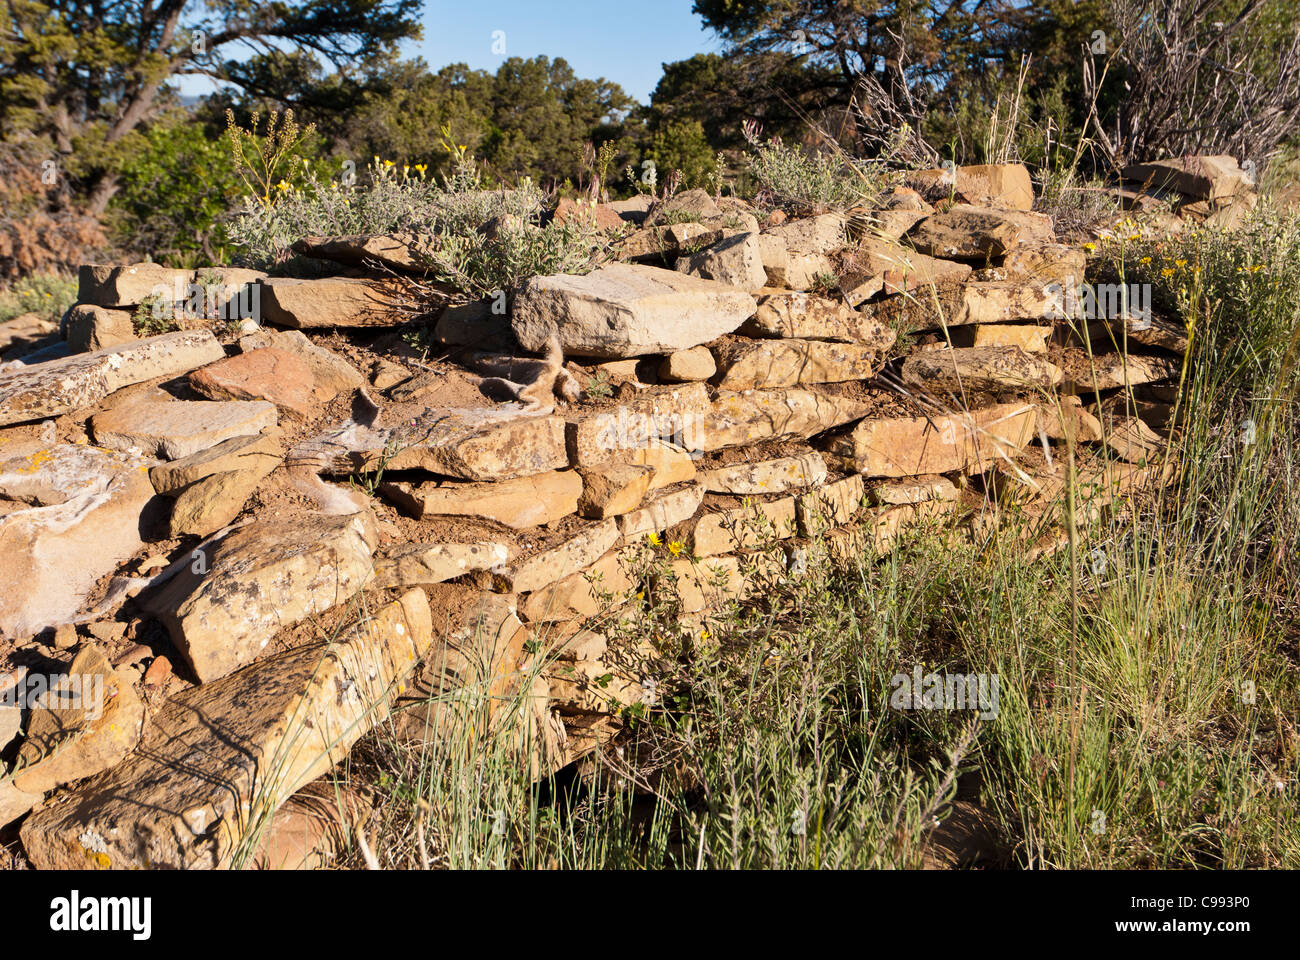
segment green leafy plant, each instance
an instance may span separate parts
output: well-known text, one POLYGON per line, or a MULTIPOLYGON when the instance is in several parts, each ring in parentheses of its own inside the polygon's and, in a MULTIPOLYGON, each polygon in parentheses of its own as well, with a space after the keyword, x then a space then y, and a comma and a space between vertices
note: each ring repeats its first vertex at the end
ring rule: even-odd
POLYGON ((63 274, 46 272, 30 274, 21 278, 0 292, 0 324, 23 314, 34 313, 53 320, 58 320, 77 299, 77 279, 63 274))

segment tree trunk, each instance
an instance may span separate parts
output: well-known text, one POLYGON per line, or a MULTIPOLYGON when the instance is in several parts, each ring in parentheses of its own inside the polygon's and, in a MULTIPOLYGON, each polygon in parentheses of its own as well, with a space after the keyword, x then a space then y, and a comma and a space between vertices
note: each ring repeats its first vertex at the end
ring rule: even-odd
POLYGON ((95 184, 88 202, 89 212, 98 217, 103 215, 109 203, 120 187, 119 178, 115 175, 106 173, 99 178, 95 184))

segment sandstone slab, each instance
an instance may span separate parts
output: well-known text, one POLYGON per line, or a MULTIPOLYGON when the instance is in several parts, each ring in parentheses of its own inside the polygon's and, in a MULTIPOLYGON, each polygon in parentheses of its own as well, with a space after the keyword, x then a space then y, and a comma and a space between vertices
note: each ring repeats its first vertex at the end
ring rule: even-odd
POLYGON ((977 346, 915 352, 904 362, 901 373, 903 382, 926 389, 960 394, 963 390, 979 392, 1022 392, 1046 389, 1060 384, 1065 377, 1062 370, 1045 359, 1015 346, 977 346))
POLYGON ((837 439, 831 448, 833 452, 843 457, 851 468, 867 477, 904 477, 961 471, 967 473, 986 469, 1003 456, 1013 456, 1034 438, 1036 427, 1036 408, 1027 404, 1000 404, 969 412, 934 417, 866 419, 845 436, 837 439))
POLYGON ((1024 164, 993 164, 989 165, 965 165, 952 168, 935 168, 908 173, 906 180, 910 186, 934 196, 949 195, 966 204, 983 204, 1025 211, 1032 210, 1034 199, 1032 180, 1024 164))
POLYGON ((928 288, 938 284, 959 284, 968 279, 973 271, 970 265, 933 257, 898 243, 868 237, 846 259, 839 285, 846 301, 852 308, 857 308, 865 301, 879 294, 898 294, 914 292, 921 297, 928 288))
POLYGON ((205 364, 222 359, 224 352, 209 330, 176 332, 134 341, 91 353, 79 354, 30 366, 16 371, 0 372, 0 426, 60 415, 97 404, 116 390, 154 378, 178 376, 205 364))
POLYGON ((428 262, 425 256, 428 239, 415 234, 400 233, 391 235, 358 235, 331 237, 303 237, 291 245, 295 253, 356 267, 385 267, 402 271, 422 272, 428 262))
POLYGON ((767 281, 757 234, 745 233, 729 237, 710 247, 679 259, 675 267, 678 271, 753 293, 764 287, 767 281))
POLYGON ((603 519, 622 515, 637 509, 647 494, 655 473, 652 467, 623 464, 611 465, 583 472, 583 492, 578 504, 578 511, 582 516, 592 519, 603 519))
POLYGON ((832 482, 796 497, 796 515, 799 535, 807 537, 818 536, 833 528, 850 522, 862 506, 865 488, 862 476, 856 474, 832 482))
POLYGON ((694 479, 696 475, 695 461, 689 452, 676 444, 657 438, 651 438, 643 445, 635 448, 618 451, 611 462, 616 463, 650 467, 654 472, 649 489, 652 491, 694 479))
POLYGON ((827 467, 820 453, 813 453, 750 463, 741 463, 707 470, 699 473, 699 481, 707 491, 736 495, 774 494, 821 485, 827 479, 827 467))
POLYGON ((226 472, 253 472, 265 477, 283 461, 283 450, 278 431, 268 430, 261 433, 234 437, 185 457, 152 467, 148 473, 156 491, 161 494, 175 493, 207 477, 226 472))
POLYGON ((332 277, 316 279, 269 278, 261 283, 262 322, 293 328, 396 326, 406 322, 408 315, 399 308, 404 294, 401 285, 392 281, 332 277))
POLYGON ((875 482, 866 488, 866 497, 874 504, 880 506, 891 506, 920 503, 930 501, 957 501, 959 492, 953 482, 941 476, 907 478, 906 480, 875 482))
POLYGON ((375 470, 382 465, 391 470, 420 469, 450 477, 478 481, 495 481, 533 475, 566 467, 569 461, 565 446, 565 420, 555 416, 538 416, 505 405, 501 408, 451 408, 409 407, 385 411, 386 418, 372 424, 351 420, 295 447, 288 457, 291 463, 313 463, 326 472, 344 474, 375 470))
POLYGON ((490 570, 503 565, 507 559, 507 546, 502 543, 481 541, 470 543, 404 543, 380 549, 373 559, 374 577, 370 585, 380 589, 406 589, 440 583, 473 572, 490 570))
POLYGON ((17 639, 69 621, 77 615, 95 584, 138 550, 142 543, 141 520, 155 494, 146 472, 151 461, 85 446, 32 444, 6 452, 0 464, 0 505, 25 504, 0 516, 0 633, 17 639))
POLYGON ((493 520, 515 529, 525 529, 553 522, 576 511, 583 492, 583 480, 575 471, 563 470, 493 482, 430 481, 416 484, 402 481, 381 483, 379 489, 382 494, 418 519, 440 516, 473 516, 493 520))
POLYGON ((885 360, 884 351, 894 338, 894 333, 883 329, 882 343, 867 344, 791 339, 729 341, 714 348, 721 374, 717 382, 718 389, 732 391, 788 387, 799 385, 869 379, 877 373, 885 360))
POLYGON ((298 356, 308 365, 315 390, 326 391, 331 397, 348 390, 364 387, 366 380, 354 366, 342 357, 330 350, 312 343, 301 331, 264 328, 240 338, 239 343, 240 349, 246 353, 263 348, 271 348, 298 356))
POLYGON ((428 600, 416 589, 353 626, 337 642, 304 646, 248 667, 217 682, 186 690, 171 699, 148 725, 141 746, 124 763, 81 785, 71 796, 34 814, 21 828, 24 847, 32 863, 43 869, 215 868, 229 866, 253 822, 272 815, 284 800, 345 758, 352 744, 389 714, 389 702, 431 642, 431 624, 428 600))
POLYGON ((184 489, 174 499, 169 520, 169 536, 176 539, 185 536, 207 537, 228 525, 239 515, 248 499, 258 487, 265 474, 247 469, 212 474, 184 489))
POLYGON ((508 591, 522 593, 540 589, 575 573, 593 563, 613 547, 619 536, 617 521, 611 518, 590 524, 557 546, 516 562, 512 566, 497 574, 498 581, 508 591))
POLYGON ((89 422, 96 444, 112 449, 136 450, 170 460, 180 459, 211 447, 233 437, 255 435, 278 422, 274 404, 261 401, 174 401, 166 404, 146 401, 121 405, 94 415, 89 422))
POLYGON ((1032 213, 984 208, 958 203, 942 213, 934 214, 919 223, 908 233, 908 238, 918 251, 932 256, 953 259, 982 259, 1002 256, 1025 242, 1051 242, 1054 238, 1050 216, 1032 213))
POLYGON ((694 382, 686 384, 652 387, 612 409, 595 414, 579 414, 570 418, 566 426, 566 445, 568 457, 578 467, 590 467, 622 457, 626 452, 645 448, 654 441, 670 438, 680 442, 692 428, 711 408, 707 387, 703 383, 694 382))
POLYGON ((619 533, 627 541, 647 534, 661 532, 694 516, 703 501, 704 487, 697 483, 690 483, 677 488, 665 490, 637 510, 617 518, 619 533))
POLYGON ((290 419, 304 421, 318 413, 320 403, 332 398, 333 394, 317 393, 309 366, 304 360, 294 354, 271 348, 264 348, 239 354, 200 369, 189 376, 190 384, 199 393, 214 400, 264 400, 273 403, 280 414, 290 419))
POLYGON ((842 303, 802 292, 761 293, 755 316, 739 331, 747 336, 889 345, 895 334, 872 316, 858 312, 842 303))
POLYGON ((229 674, 261 654, 278 631, 343 602, 360 590, 372 573, 371 550, 375 537, 362 514, 336 517, 320 516, 305 520, 267 522, 246 525, 197 550, 189 568, 137 600, 141 608, 160 620, 203 684, 229 674))
POLYGON ((131 311, 110 309, 91 304, 76 304, 67 311, 64 321, 69 349, 74 353, 94 351, 130 342, 137 339, 134 331, 131 311))
POLYGON ((797 528, 796 502, 794 497, 786 497, 775 501, 748 503, 744 506, 702 515, 694 526, 690 540, 692 552, 698 558, 760 547, 770 542, 794 536, 797 528))
POLYGON ((739 327, 756 309, 752 295, 727 285, 653 267, 612 263, 584 276, 557 275, 531 278, 523 285, 514 302, 512 328, 522 347, 539 353, 551 337, 558 335, 565 354, 606 359, 618 359, 688 349, 712 340, 739 327))
POLYGON ((576 619, 600 616, 620 606, 627 601, 635 583, 628 556, 615 549, 585 569, 527 595, 518 610, 530 622, 568 622, 576 619))
POLYGON ((193 281, 193 271, 169 268, 155 263, 138 263, 123 266, 101 265, 82 265, 79 270, 78 302, 105 307, 135 307, 154 296, 168 302, 185 300, 187 288, 193 281))
POLYGON ((684 438, 686 449, 708 451, 778 439, 803 439, 861 418, 867 411, 866 405, 856 400, 794 388, 772 390, 720 393, 710 412, 695 422, 693 428, 684 438))

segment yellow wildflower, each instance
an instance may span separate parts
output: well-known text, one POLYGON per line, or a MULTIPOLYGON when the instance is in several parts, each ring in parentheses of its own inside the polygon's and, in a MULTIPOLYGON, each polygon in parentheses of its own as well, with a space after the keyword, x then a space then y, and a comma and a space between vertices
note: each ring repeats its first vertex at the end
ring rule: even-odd
POLYGON ((668 551, 674 556, 680 556, 684 546, 683 542, 677 541, 673 541, 668 544, 668 551))
POLYGON ((656 547, 662 545, 662 540, 657 532, 652 532, 648 534, 648 539, 651 545, 656 547))

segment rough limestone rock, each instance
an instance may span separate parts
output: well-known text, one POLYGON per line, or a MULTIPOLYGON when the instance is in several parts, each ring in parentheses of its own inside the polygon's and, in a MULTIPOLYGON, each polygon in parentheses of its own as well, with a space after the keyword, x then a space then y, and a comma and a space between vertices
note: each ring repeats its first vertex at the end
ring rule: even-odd
POLYGON ((1024 211, 1032 210, 1034 199, 1032 180, 1024 164, 995 164, 946 168, 936 168, 908 173, 906 180, 909 186, 933 195, 950 195, 965 204, 984 204, 1024 211))
POLYGON ((742 463, 713 469, 699 473, 699 481, 710 492, 738 495, 774 494, 823 484, 827 477, 827 467, 820 453, 811 453, 752 463, 742 463))
POLYGON ((614 550, 588 567, 526 596, 520 606, 519 612, 529 623, 548 622, 567 622, 579 618, 593 617, 610 611, 626 602, 634 584, 631 559, 621 550, 614 550))
POLYGON ((525 529, 553 522, 576 511, 583 488, 582 478, 570 469, 493 482, 428 481, 421 483, 402 481, 386 481, 380 484, 379 492, 418 520, 441 516, 471 516, 494 520, 515 529, 525 529))
POLYGON ((649 490, 655 471, 650 466, 617 465, 606 465, 600 468, 583 472, 583 492, 578 504, 578 514, 590 519, 602 519, 626 514, 639 507, 649 490))
POLYGON ((394 281, 335 277, 316 279, 269 278, 261 283, 261 306, 263 322, 293 328, 393 326, 406 322, 409 316, 398 308, 403 301, 403 287, 394 281))
POLYGON ((183 489, 174 501, 169 521, 169 536, 179 538, 186 535, 205 537, 214 533, 233 522, 242 510, 247 500, 257 489, 264 477, 279 463, 278 458, 273 462, 261 460, 242 469, 215 473, 183 489))
POLYGON ((1075 392, 1089 392, 1152 382, 1176 376, 1182 367, 1182 359, 1168 356, 1148 356, 1126 355, 1117 353, 1094 357, 1091 368, 1072 383, 1075 392))
POLYGON ((799 535, 806 537, 820 536, 834 528, 849 523, 855 516, 863 503, 865 490, 863 478, 855 474, 806 492, 796 497, 796 515, 799 535))
POLYGON ((716 372, 716 366, 712 353, 707 347, 699 346, 688 350, 676 351, 665 358, 659 368, 659 375, 662 380, 680 382, 703 381, 710 379, 716 372))
POLYGON ((1015 346, 981 346, 965 348, 951 348, 913 353, 904 363, 901 372, 904 382, 928 390, 960 393, 964 390, 979 392, 1028 391, 1053 387, 1065 380, 1063 370, 1048 361, 1015 346))
POLYGON ((473 572, 491 570, 506 564, 508 553, 507 546, 502 543, 481 541, 470 543, 405 543, 387 547, 378 552, 373 561, 374 577, 370 585, 378 589, 406 589, 440 583, 473 572))
POLYGON ((422 272, 427 262, 421 255, 428 241, 415 234, 398 233, 393 235, 324 237, 306 237, 298 240, 291 246, 295 253, 356 267, 376 265, 402 271, 422 272))
POLYGON ((877 373, 886 357, 884 350, 894 339, 894 331, 886 331, 885 343, 869 345, 792 339, 751 341, 735 339, 714 348, 721 374, 716 383, 721 390, 736 391, 868 379, 877 373))
POLYGON ((120 450, 136 450, 170 460, 176 460, 213 446, 232 437, 255 435, 278 422, 274 404, 262 401, 176 401, 160 404, 144 400, 113 407, 90 418, 91 430, 97 445, 120 450))
POLYGON ((950 480, 941 476, 919 476, 896 481, 880 481, 872 484, 866 488, 866 497, 871 503, 881 506, 891 506, 921 503, 931 501, 957 501, 959 494, 957 488, 950 480))
POLYGON ((185 691, 172 698, 149 723, 140 747, 122 764, 81 785, 74 793, 40 811, 25 822, 21 834, 25 851, 38 869, 187 869, 227 867, 249 824, 259 814, 271 815, 285 799, 344 759, 354 742, 389 716, 389 704, 431 642, 429 601, 416 589, 346 631, 337 642, 304 646, 270 658, 216 682, 185 691))
POLYGON ((646 502, 643 507, 617 518, 620 536, 627 541, 647 534, 661 532, 692 517, 701 505, 705 491, 703 484, 689 483, 682 486, 664 490, 646 502))
POLYGON ((932 256, 956 259, 979 259, 1002 256, 1023 243, 1051 242, 1054 238, 1051 218, 1045 215, 1007 210, 996 210, 957 203, 946 211, 926 218, 909 232, 908 238, 918 251, 932 256))
POLYGON ((239 342, 240 350, 246 353, 263 348, 271 348, 296 355, 307 363, 316 389, 331 392, 331 396, 353 389, 364 387, 367 381, 354 366, 336 353, 312 343, 301 331, 264 328, 240 338, 239 342))
POLYGON ((614 408, 600 413, 573 415, 566 425, 566 442, 569 459, 577 467, 589 467, 622 458, 627 451, 641 449, 654 439, 669 438, 679 441, 711 408, 707 386, 698 381, 684 384, 652 387, 614 408))
POLYGON ((1131 164, 1123 168, 1122 176, 1125 180, 1137 182, 1151 189, 1171 189, 1188 196, 1203 200, 1218 200, 1233 197, 1248 190, 1252 187, 1233 156, 1195 156, 1160 160, 1149 163, 1131 164))
POLYGON ((759 297, 756 315, 741 328, 740 333, 752 337, 815 340, 875 344, 884 347, 892 345, 895 334, 872 316, 858 312, 842 303, 803 292, 765 293, 759 297))
POLYGON ((558 335, 565 354, 603 359, 618 359, 688 349, 735 330, 756 311, 755 301, 748 293, 720 283, 654 267, 618 263, 606 265, 585 276, 557 275, 531 278, 523 285, 514 303, 512 329, 525 350, 540 352, 552 336, 558 335))
POLYGON ((589 524, 559 545, 532 556, 518 560, 505 570, 497 574, 498 582, 506 591, 520 593, 537 590, 575 573, 599 559, 617 542, 619 535, 617 522, 612 518, 589 524))
POLYGON ((0 373, 0 426, 60 415, 95 405, 116 390, 154 378, 179 376, 205 364, 222 359, 224 352, 212 333, 205 329, 164 334, 85 354, 81 354, 0 373))
POLYGON ((978 324, 973 326, 970 346, 976 347, 1013 346, 1031 353, 1046 353, 1049 339, 1054 331, 1052 326, 1027 325, 1006 323, 1004 324, 978 324))
POLYGON ((349 516, 319 516, 306 520, 258 522, 233 530, 215 542, 197 549, 190 567, 139 600, 140 607, 160 620, 203 684, 220 678, 257 658, 278 631, 350 599, 372 574, 371 551, 375 536, 363 513, 349 516))
POLYGON ((859 401, 795 388, 770 390, 720 393, 708 415, 699 419, 685 438, 685 445, 689 450, 711 451, 729 447, 750 445, 768 440, 803 439, 859 419, 867 413, 867 406, 859 401))
POLYGON ((1060 284, 1019 281, 975 281, 959 285, 947 285, 914 294, 887 297, 870 306, 877 320, 892 327, 913 330, 931 329, 969 324, 988 324, 1022 320, 1043 320, 1066 316, 1066 295, 1060 284))
POLYGON ((865 301, 881 293, 890 294, 912 293, 919 298, 924 298, 932 286, 938 284, 961 284, 973 273, 971 265, 931 257, 910 247, 884 240, 868 238, 846 259, 839 285, 846 301, 852 307, 857 308, 865 301))
POLYGON ((79 268, 78 302, 105 307, 135 307, 152 297, 159 297, 168 302, 177 302, 187 299, 189 286, 195 277, 193 271, 169 268, 155 263, 139 263, 123 266, 101 265, 84 265, 79 268))
POLYGON ((654 472, 649 489, 652 491, 694 479, 696 475, 695 461, 687 450, 673 443, 657 438, 650 438, 641 446, 620 451, 611 459, 611 463, 650 467, 654 472))
POLYGON ((866 419, 846 435, 833 441, 830 452, 842 457, 850 468, 868 477, 904 477, 960 471, 968 473, 988 469, 1003 456, 1013 456, 1033 440, 1036 430, 1036 408, 1031 404, 1001 404, 964 413, 933 417, 866 419))
MULTIPOLYGON (((135 672, 125 668, 116 671, 95 643, 84 644, 64 676, 55 681, 45 704, 32 707, 24 739, 15 762, 10 783, 20 795, 38 798, 50 790, 94 775, 117 764, 136 746, 144 729, 145 710, 134 689, 135 672)), ((0 820, 12 820, 13 806, 0 814, 0 820)))
POLYGON ((377 470, 383 463, 388 471, 420 469, 446 476, 475 481, 496 481, 537 474, 569 466, 565 446, 565 420, 555 416, 536 416, 517 408, 413 408, 385 410, 387 419, 372 427, 352 420, 294 448, 287 459, 292 463, 314 463, 327 473, 349 474, 377 470))
POLYGON ((691 535, 691 550, 696 557, 703 557, 728 553, 740 549, 753 549, 774 541, 794 536, 796 531, 796 509, 794 497, 786 497, 775 501, 750 502, 743 506, 700 516, 691 535))
POLYGON ((1022 244, 1007 253, 1000 268, 1007 280, 1035 280, 1043 282, 1080 283, 1085 276, 1086 253, 1081 249, 1063 244, 1050 243, 1022 244))
POLYGON ((148 471, 155 490, 161 494, 172 494, 215 474, 231 472, 252 472, 264 477, 283 462, 283 448, 278 430, 267 430, 258 434, 234 437, 183 458, 155 466, 148 471))
POLYGON ((293 354, 272 348, 265 348, 239 354, 203 368, 190 375, 190 384, 199 393, 214 400, 264 400, 273 403, 281 415, 293 420, 304 421, 316 415, 322 403, 333 398, 333 392, 316 390, 310 367, 305 360, 293 354))
POLYGON ((816 216, 787 221, 771 228, 768 232, 783 241, 788 253, 799 255, 815 255, 832 253, 844 246, 846 242, 844 216, 837 214, 824 214, 816 216))
POLYGON ((1038 422, 1043 433, 1049 440, 1060 441, 1100 441, 1104 438, 1101 422, 1083 407, 1079 397, 1067 394, 1059 397, 1056 403, 1040 405, 1038 422))
POLYGON ((152 461, 86 446, 29 444, 5 449, 0 458, 0 506, 28 505, 0 515, 0 633, 19 639, 76 617, 96 583, 141 547, 141 518, 155 496, 146 471, 152 461))
POLYGON ((95 351, 136 340, 130 311, 109 309, 92 304, 76 304, 68 310, 64 320, 68 345, 71 352, 76 353, 95 351))
POLYGON ((714 281, 752 293, 766 286, 767 280, 757 233, 745 233, 727 238, 706 249, 679 259, 676 265, 677 271, 714 281))

